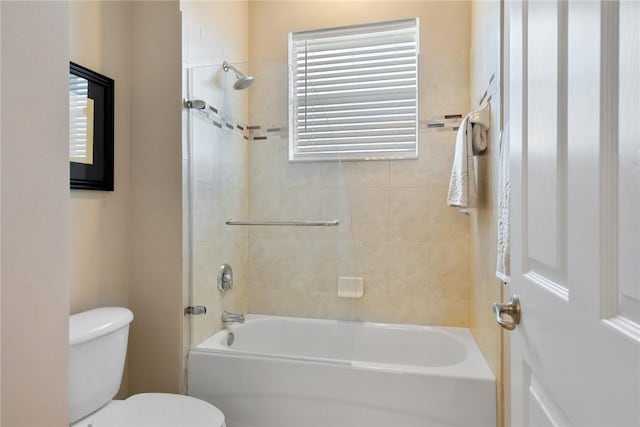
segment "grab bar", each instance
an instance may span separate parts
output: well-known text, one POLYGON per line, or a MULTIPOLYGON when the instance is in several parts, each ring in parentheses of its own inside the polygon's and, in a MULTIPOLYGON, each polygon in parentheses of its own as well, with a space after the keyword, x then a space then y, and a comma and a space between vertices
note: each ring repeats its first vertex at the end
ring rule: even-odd
POLYGON ((304 221, 242 221, 230 220, 226 221, 226 225, 235 225, 258 226, 335 226, 339 225, 339 221, 336 219, 332 220, 304 221))

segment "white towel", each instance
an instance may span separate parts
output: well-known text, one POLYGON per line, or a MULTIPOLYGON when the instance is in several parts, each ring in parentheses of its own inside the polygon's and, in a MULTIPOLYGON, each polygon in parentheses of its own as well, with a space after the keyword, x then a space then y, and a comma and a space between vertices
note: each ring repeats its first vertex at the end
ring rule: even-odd
POLYGON ((452 168, 447 202, 448 206, 459 208, 460 211, 466 213, 472 208, 476 206, 477 196, 474 162, 473 156, 485 150, 487 146, 487 129, 479 125, 472 125, 470 121, 471 114, 468 114, 461 123, 457 133, 454 162, 452 168))
POLYGON ((498 279, 505 283, 510 283, 510 186, 509 163, 509 148, 508 144, 504 139, 504 130, 500 135, 498 166, 498 183, 499 199, 497 225, 497 258, 496 275, 498 279))

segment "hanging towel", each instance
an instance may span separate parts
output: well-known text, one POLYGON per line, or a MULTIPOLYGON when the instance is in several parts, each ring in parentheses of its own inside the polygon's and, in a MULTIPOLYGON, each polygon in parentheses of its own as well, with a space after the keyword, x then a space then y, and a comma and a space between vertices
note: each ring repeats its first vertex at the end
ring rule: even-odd
POLYGON ((477 192, 475 178, 474 160, 473 156, 485 150, 487 146, 487 129, 480 125, 470 123, 471 114, 468 114, 463 120, 458 130, 456 140, 454 162, 452 168, 447 202, 448 206, 459 208, 461 212, 468 213, 469 209, 476 206, 477 196, 477 192))
POLYGON ((505 283, 510 283, 510 187, 509 164, 509 148, 508 144, 505 140, 504 131, 500 133, 498 165, 498 185, 499 197, 497 225, 497 258, 496 275, 498 279, 505 283))

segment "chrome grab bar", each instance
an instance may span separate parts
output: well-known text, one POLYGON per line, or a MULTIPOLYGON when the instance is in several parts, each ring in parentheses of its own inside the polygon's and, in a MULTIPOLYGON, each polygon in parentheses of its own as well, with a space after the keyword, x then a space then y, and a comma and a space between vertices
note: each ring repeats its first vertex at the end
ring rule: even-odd
POLYGON ((339 225, 339 221, 336 219, 332 220, 325 220, 303 221, 242 221, 230 220, 226 221, 226 225, 232 225, 261 226, 335 226, 339 225))
POLYGON ((509 302, 504 304, 494 303, 492 307, 496 317, 496 321, 499 325, 505 329, 510 330, 514 330, 520 322, 521 316, 521 308, 519 298, 517 295, 512 295, 512 296, 509 302), (513 322, 506 321, 502 319, 502 314, 507 314, 512 318, 513 322))

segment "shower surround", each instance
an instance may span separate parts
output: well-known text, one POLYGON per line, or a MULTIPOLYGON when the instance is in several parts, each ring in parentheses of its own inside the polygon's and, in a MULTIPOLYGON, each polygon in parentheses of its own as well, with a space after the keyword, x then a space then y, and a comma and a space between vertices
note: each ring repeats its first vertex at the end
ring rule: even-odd
MULTIPOLYGON (((254 228, 249 229, 248 300, 250 313, 455 326, 468 326, 470 302, 470 239, 469 218, 446 206, 446 194, 452 161, 455 132, 427 130, 423 120, 436 116, 466 112, 469 104, 469 4, 464 2, 389 2, 369 2, 364 9, 355 2, 251 2, 250 7, 250 28, 249 55, 253 65, 266 60, 287 62, 286 40, 288 32, 419 16, 421 31, 419 160, 292 163, 287 161, 287 142, 285 138, 251 142, 249 153, 249 214, 252 219, 276 218, 339 218, 340 226, 335 229, 293 230, 254 228), (337 277, 341 276, 363 276, 365 284, 365 297, 357 300, 337 298, 337 277)), ((255 96, 250 96, 250 116, 260 122, 272 124, 275 113, 286 123, 286 103, 273 96, 255 96)), ((257 81, 255 90, 259 91, 262 85, 257 81)))
POLYGON ((193 119, 191 151, 185 150, 185 163, 191 166, 190 198, 184 209, 192 208, 192 252, 186 257, 192 277, 185 276, 185 305, 207 305, 208 313, 185 321, 184 331, 191 340, 184 346, 197 345, 221 328, 220 315, 223 310, 264 314, 468 327, 470 306, 470 234, 468 217, 444 206, 456 132, 428 129, 420 123, 419 160, 294 163, 287 162, 287 35, 290 31, 419 16, 422 29, 420 72, 420 119, 466 112, 468 105, 469 30, 467 25, 470 9, 468 3, 410 2, 372 2, 365 11, 352 2, 304 2, 224 2, 208 3, 188 2, 183 12, 187 68, 198 83, 193 96, 208 101, 235 123, 282 129, 265 139, 249 140, 223 125, 222 129, 198 119, 193 119), (339 218, 339 227, 233 227, 223 224, 228 219, 275 220, 328 219, 339 218), (366 290, 362 299, 337 298, 338 276, 363 276, 366 290), (216 289, 216 267, 225 262, 232 264, 236 275, 234 289, 222 297, 216 289), (249 89, 239 92, 232 89, 234 77, 221 69, 225 59, 256 79, 249 89), (195 72, 198 65, 210 65, 195 72))

